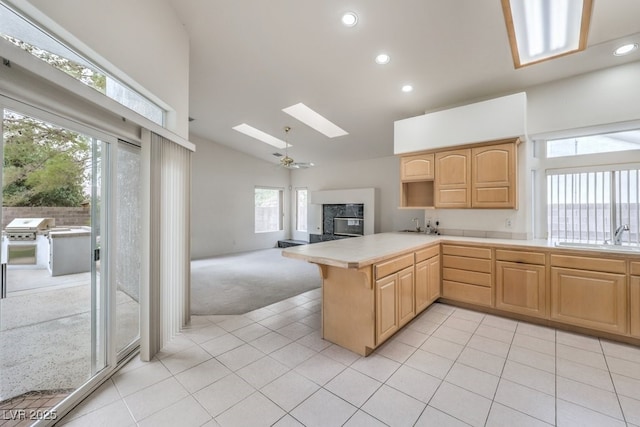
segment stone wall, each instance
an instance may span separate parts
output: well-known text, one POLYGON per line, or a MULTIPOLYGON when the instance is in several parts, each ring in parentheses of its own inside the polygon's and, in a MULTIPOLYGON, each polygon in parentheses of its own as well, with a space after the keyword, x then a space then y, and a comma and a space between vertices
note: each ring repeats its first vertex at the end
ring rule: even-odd
POLYGON ((86 207, 3 207, 2 227, 3 231, 7 224, 16 218, 54 218, 56 226, 90 226, 90 206, 86 207))

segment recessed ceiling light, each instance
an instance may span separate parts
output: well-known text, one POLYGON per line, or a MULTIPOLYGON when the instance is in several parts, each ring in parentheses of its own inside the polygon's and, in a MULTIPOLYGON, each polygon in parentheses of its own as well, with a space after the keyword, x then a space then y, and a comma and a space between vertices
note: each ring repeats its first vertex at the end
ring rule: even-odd
POLYGON ((408 84, 402 86, 401 90, 406 93, 413 91, 413 86, 408 84))
POLYGON ((376 56, 375 61, 377 64, 382 65, 389 63, 390 59, 390 55, 386 54, 383 53, 376 56))
POLYGON ((288 114, 312 128, 330 138, 347 135, 348 133, 318 113, 308 107, 304 103, 299 103, 281 110, 288 114))
POLYGON ((344 25, 348 27, 352 27, 356 25, 358 20, 358 16, 353 12, 346 12, 342 17, 342 21, 344 25))
MULTIPOLYGON (((246 124, 247 123, 243 123, 232 128, 233 129, 256 139, 260 141, 268 144, 280 149, 284 149, 287 145, 287 143, 273 136, 251 126, 246 124)), ((288 146, 291 147, 290 143, 288 146)))
POLYGON ((638 49, 638 44, 636 43, 631 43, 619 47, 614 51, 614 55, 617 56, 623 56, 628 54, 638 49))

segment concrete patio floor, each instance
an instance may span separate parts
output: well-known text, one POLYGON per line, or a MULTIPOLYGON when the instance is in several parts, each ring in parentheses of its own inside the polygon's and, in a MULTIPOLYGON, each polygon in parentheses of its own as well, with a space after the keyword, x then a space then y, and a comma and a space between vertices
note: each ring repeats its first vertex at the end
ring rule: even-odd
MULTIPOLYGON (((8 271, 10 285, 7 299, 1 301, 0 319, 0 402, 31 392, 75 389, 88 380, 91 373, 91 304, 90 273, 84 273, 52 277, 47 270, 16 269, 8 271)), ((138 332, 138 303, 123 292, 117 291, 117 322, 118 328, 117 345, 120 349, 130 342, 138 332)))

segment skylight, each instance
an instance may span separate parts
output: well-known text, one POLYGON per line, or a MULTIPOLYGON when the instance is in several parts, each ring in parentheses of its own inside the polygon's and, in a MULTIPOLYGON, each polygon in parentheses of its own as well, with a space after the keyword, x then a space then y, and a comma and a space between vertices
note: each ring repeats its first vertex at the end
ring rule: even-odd
POLYGON ((333 138, 341 136, 348 135, 348 133, 318 113, 308 107, 304 103, 299 103, 281 110, 288 114, 312 128, 330 138, 333 138))
MULTIPOLYGON (((285 142, 273 136, 251 126, 245 123, 240 124, 232 128, 235 130, 251 137, 280 149, 284 149, 287 145, 285 142)), ((291 147, 291 143, 287 146, 291 147)))
POLYGON ((552 58, 583 50, 586 48, 588 30, 592 6, 592 0, 502 0, 502 4, 514 61, 515 67, 518 68, 552 58))

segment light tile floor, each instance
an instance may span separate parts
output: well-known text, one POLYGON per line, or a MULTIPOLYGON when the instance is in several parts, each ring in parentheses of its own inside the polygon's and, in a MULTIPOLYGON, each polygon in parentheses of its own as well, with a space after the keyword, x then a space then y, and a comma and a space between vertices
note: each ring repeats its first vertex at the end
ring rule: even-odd
POLYGON ((151 363, 132 361, 59 423, 69 426, 303 426, 545 426, 640 426, 640 348, 439 304, 434 304, 366 359, 320 339, 320 293, 317 289, 241 316, 193 316, 192 325, 165 347, 151 363))

